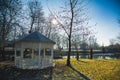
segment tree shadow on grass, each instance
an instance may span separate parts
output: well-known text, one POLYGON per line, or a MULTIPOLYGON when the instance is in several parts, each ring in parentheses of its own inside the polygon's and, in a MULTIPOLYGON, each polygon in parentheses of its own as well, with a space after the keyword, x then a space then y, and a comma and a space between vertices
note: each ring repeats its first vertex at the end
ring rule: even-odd
POLYGON ((52 80, 53 67, 51 67, 44 69, 39 69, 41 70, 37 69, 29 69, 31 70, 27 69, 22 70, 24 69, 19 69, 13 66, 9 65, 0 65, 0 80, 52 80))
POLYGON ((92 80, 90 78, 80 72, 72 66, 69 67, 76 72, 85 80, 92 80))
POLYGON ((76 60, 84 63, 88 63, 88 62, 81 60, 76 60))

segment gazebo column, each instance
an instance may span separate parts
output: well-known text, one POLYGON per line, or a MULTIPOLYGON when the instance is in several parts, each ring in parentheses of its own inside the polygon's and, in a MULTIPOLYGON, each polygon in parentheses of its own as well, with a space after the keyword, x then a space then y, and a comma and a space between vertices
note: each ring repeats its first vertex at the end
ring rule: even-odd
POLYGON ((38 69, 40 69, 40 57, 41 47, 39 43, 39 47, 38 51, 39 49, 38 60, 38 69))
POLYGON ((51 60, 53 64, 53 47, 51 50, 51 60))
POLYGON ((45 59, 45 48, 42 50, 44 50, 43 52, 43 56, 45 59))
POLYGON ((21 59, 21 62, 20 67, 23 68, 23 46, 21 46, 21 57, 20 55, 21 59))
POLYGON ((46 55, 45 48, 43 48, 43 55, 42 62, 42 66, 45 66, 46 60, 46 55))
POLYGON ((32 47, 32 60, 34 57, 34 49, 32 47))
POLYGON ((16 48, 14 48, 15 53, 14 55, 15 67, 16 65, 16 48))

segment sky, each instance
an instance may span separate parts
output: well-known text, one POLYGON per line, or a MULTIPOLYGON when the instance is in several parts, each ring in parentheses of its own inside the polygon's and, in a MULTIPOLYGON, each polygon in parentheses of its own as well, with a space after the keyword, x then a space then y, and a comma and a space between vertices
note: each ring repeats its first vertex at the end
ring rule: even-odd
POLYGON ((120 15, 120 7, 116 5, 120 3, 116 3, 115 0, 93 0, 90 4, 90 10, 89 8, 90 14, 88 14, 92 17, 92 21, 91 21, 92 23, 96 22, 97 23, 96 28, 97 32, 96 36, 99 44, 109 45, 110 44, 109 41, 111 39, 115 39, 118 35, 119 31, 120 33, 120 28, 118 22, 117 24, 117 19, 120 15))
MULTIPOLYGON (((118 22, 117 24, 117 19, 120 15, 120 8, 119 3, 120 5, 120 0, 90 0, 88 7, 88 12, 89 10, 88 16, 91 18, 90 23, 92 25, 96 24, 97 23, 96 27, 95 25, 94 28, 96 33, 95 35, 99 44, 101 45, 104 44, 106 46, 110 44, 109 41, 111 39, 116 39, 116 38, 120 32, 120 28, 118 22)), ((65 0, 41 0, 42 6, 43 6, 43 10, 45 14, 45 16, 48 16, 49 12, 48 8, 47 7, 51 8, 50 9, 55 11, 55 10, 57 11, 62 4, 62 2, 65 0)))

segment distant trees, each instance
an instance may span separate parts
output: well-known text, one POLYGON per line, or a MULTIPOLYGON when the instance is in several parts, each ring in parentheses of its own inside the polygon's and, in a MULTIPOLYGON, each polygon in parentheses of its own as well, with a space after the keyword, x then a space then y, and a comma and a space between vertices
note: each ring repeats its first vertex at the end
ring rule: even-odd
POLYGON ((19 0, 0 0, 0 46, 2 50, 1 53, 2 51, 2 55, 4 59, 4 52, 5 40, 7 40, 8 36, 13 29, 13 26, 18 26, 19 24, 17 20, 19 19, 17 19, 18 15, 21 15, 19 14, 21 7, 21 1, 19 0))
POLYGON ((111 39, 110 42, 110 46, 109 44, 108 48, 110 51, 114 51, 119 52, 120 50, 120 45, 118 41, 114 39, 111 39))
POLYGON ((76 51, 76 59, 79 60, 79 55, 80 45, 82 41, 81 38, 81 36, 77 34, 73 34, 75 35, 72 35, 72 46, 76 51))
POLYGON ((100 46, 98 45, 96 40, 97 40, 93 34, 89 36, 89 41, 88 39, 90 52, 89 55, 89 59, 93 59, 93 50, 98 48, 100 46))

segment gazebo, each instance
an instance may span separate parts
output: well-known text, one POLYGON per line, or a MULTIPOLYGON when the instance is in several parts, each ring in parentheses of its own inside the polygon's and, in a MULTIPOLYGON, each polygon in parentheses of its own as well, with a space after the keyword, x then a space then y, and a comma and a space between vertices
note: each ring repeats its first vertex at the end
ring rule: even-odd
POLYGON ((15 66, 22 69, 41 69, 49 67, 52 67, 53 65, 53 47, 55 43, 55 42, 49 39, 40 33, 36 31, 36 32, 31 33, 23 37, 22 37, 16 41, 15 46, 15 66))

